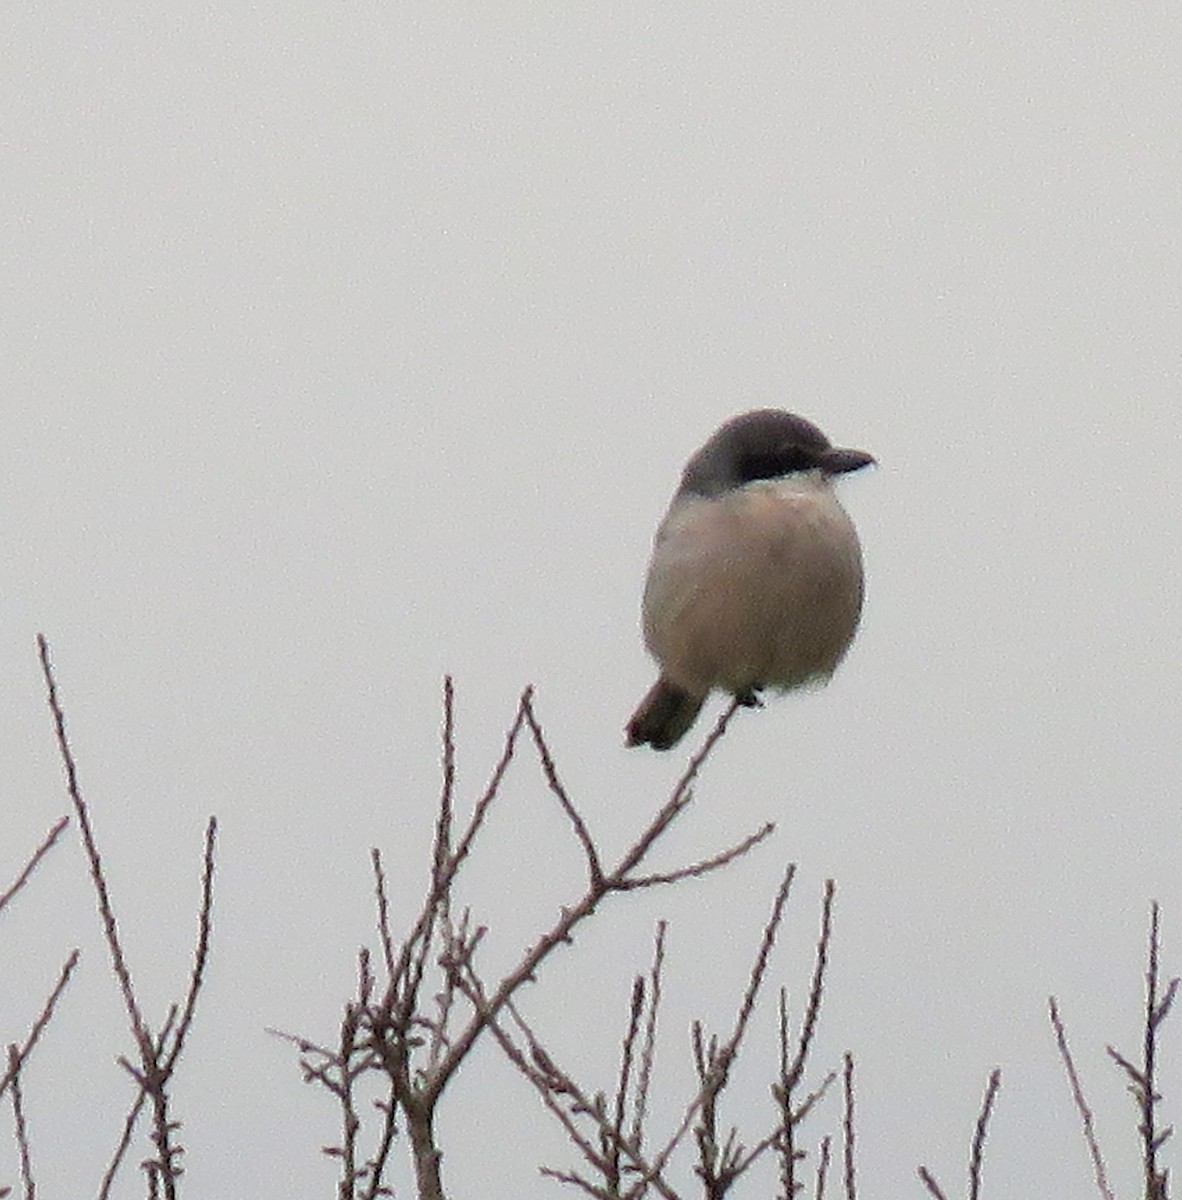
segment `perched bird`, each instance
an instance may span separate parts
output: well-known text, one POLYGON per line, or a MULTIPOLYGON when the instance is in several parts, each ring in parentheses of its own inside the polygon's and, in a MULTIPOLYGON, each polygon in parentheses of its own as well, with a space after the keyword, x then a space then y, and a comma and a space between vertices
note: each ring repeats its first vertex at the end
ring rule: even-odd
POLYGON ((834 493, 832 478, 875 462, 867 452, 836 447, 808 420, 785 411, 766 409, 740 415, 725 423, 686 464, 680 485, 655 536, 643 599, 644 641, 660 668, 660 675, 626 726, 627 744, 669 749, 685 735, 712 689, 725 689, 746 705, 757 706, 761 689, 789 690, 828 679, 846 653, 858 625, 863 595, 861 551, 855 528, 834 493))

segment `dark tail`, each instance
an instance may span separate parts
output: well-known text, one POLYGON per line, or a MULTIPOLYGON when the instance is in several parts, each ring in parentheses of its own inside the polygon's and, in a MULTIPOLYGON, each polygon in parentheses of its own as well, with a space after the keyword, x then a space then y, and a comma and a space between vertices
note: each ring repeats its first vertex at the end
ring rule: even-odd
POLYGON ((648 692, 626 726, 626 744, 630 747, 648 743, 656 750, 668 750, 682 738, 694 722, 704 702, 705 696, 696 696, 661 678, 648 692))

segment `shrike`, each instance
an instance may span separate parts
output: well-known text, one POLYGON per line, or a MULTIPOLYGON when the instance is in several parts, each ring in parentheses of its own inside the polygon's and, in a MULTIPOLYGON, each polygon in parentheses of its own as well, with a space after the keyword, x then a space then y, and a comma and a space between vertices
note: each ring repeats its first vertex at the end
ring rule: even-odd
POLYGON ((726 422, 686 464, 679 487, 656 534, 643 597, 643 640, 660 667, 660 675, 626 726, 627 744, 669 749, 689 730, 709 693, 719 687, 753 707, 762 688, 788 690, 828 680, 846 653, 858 625, 863 597, 862 561, 857 532, 834 492, 832 478, 875 462, 867 452, 834 447, 813 423, 789 412, 768 409, 745 413, 726 422))

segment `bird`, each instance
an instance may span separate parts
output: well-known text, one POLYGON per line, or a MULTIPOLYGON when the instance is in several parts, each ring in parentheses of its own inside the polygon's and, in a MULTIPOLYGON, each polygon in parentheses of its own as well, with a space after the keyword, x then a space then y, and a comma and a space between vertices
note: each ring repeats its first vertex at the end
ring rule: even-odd
POLYGON ((834 446, 812 421, 780 409, 758 409, 728 419, 688 461, 675 494, 655 536, 643 594, 642 617, 644 644, 659 666, 659 676, 626 725, 626 745, 669 750, 689 731, 709 694, 717 688, 732 694, 740 705, 759 707, 764 689, 783 692, 827 681, 847 652, 860 620, 864 587, 861 549, 856 529, 835 494, 833 479, 876 463, 868 452, 834 446))

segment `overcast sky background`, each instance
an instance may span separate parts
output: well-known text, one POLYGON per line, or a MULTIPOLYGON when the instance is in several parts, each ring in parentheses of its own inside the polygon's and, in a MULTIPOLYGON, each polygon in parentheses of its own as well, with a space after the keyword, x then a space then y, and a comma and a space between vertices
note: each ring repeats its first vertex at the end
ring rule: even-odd
MULTIPOLYGON (((739 716, 661 861, 687 862, 774 819, 777 837, 724 876, 611 904, 527 997, 556 1054, 593 1086, 610 1086, 632 972, 645 968, 655 918, 671 918, 662 1113, 689 1087, 688 1022, 727 1027, 784 863, 800 870, 771 984, 806 985, 823 879, 838 880, 836 942, 815 1060, 818 1072, 856 1054, 860 1175, 866 1197, 921 1196, 921 1160, 957 1195, 987 1071, 1004 1071, 985 1169, 989 1195, 1090 1195, 1091 1171, 1045 1017, 1046 996, 1059 995, 1117 1188, 1139 1191, 1134 1109, 1102 1046, 1137 1047, 1150 897, 1163 902, 1165 970, 1182 972, 1180 466, 1182 455, 1182 11, 1165 4, 617 4, 85 5, 9 5, 0 19, 0 680, 0 873, 7 881, 66 805, 33 640, 47 633, 135 978, 156 1023, 187 978, 205 817, 222 821, 211 977, 176 1087, 191 1197, 328 1197, 336 1116, 266 1025, 331 1040, 372 920, 368 847, 387 850, 398 915, 413 911, 436 799, 441 676, 457 678, 461 795, 480 792, 524 684, 533 682, 560 769, 598 836, 618 851, 667 794, 689 753, 625 752, 620 729, 653 674, 640 643, 637 606, 649 543, 684 460, 724 418, 753 406, 787 406, 882 463, 842 484, 864 542, 869 594, 860 638, 830 689, 739 716)), ((19 1041, 71 946, 84 961, 25 1080, 38 1180, 46 1196, 92 1195, 132 1093, 114 1059, 130 1045, 74 833, 3 919, 0 1038, 19 1041)), ((508 961, 580 888, 579 859, 527 756, 515 767, 466 892, 489 925, 488 968, 508 961)), ((485 1046, 444 1103, 445 1175, 455 1197, 555 1195, 535 1168, 575 1162, 535 1099, 485 1046)), ((773 1016, 763 1009, 732 1118, 754 1140, 767 1128, 773 1016)), ((1182 1016, 1163 1036, 1164 1120, 1182 1120, 1182 1016)), ((832 1104, 810 1126, 814 1141, 839 1122, 832 1104)), ((0 1182, 17 1182, 14 1152, 2 1149, 0 1182)), ((133 1169, 119 1195, 144 1194, 133 1169)))

